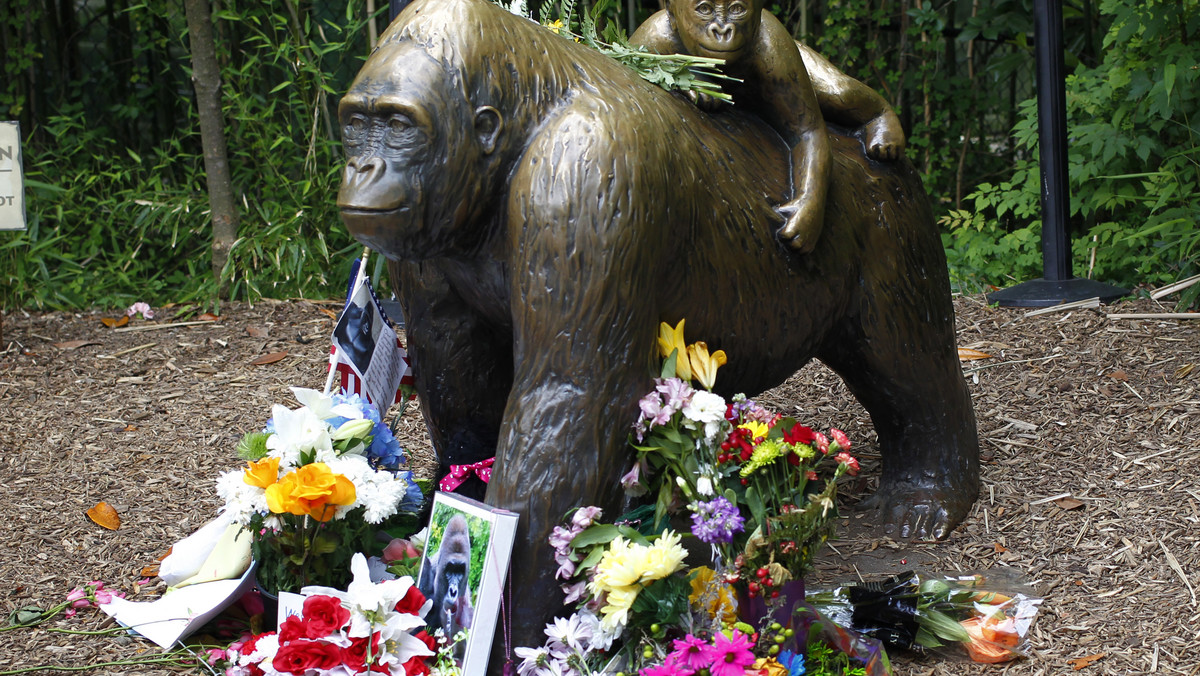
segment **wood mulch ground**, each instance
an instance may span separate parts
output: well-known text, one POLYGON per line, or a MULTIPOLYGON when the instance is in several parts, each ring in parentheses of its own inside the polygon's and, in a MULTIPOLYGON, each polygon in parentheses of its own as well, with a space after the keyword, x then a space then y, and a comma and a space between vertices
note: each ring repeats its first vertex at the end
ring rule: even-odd
MULTIPOLYGON (((1007 666, 979 666, 941 657, 894 656, 898 674, 1063 674, 1200 674, 1200 321, 1111 319, 1105 314, 1169 310, 1149 300, 1027 317, 1023 310, 990 308, 976 296, 957 298, 959 344, 992 356, 962 363, 974 398, 984 460, 982 496, 967 521, 942 543, 899 543, 868 529, 869 517, 846 509, 844 534, 821 560, 813 582, 870 578, 916 566, 933 573, 1011 568, 1027 577, 1045 600, 1032 632, 1032 654, 1007 666)), ((221 321, 169 328, 169 311, 153 322, 138 319, 121 331, 104 326, 101 313, 10 313, 3 315, 0 366, 0 612, 57 603, 74 587, 95 578, 147 601, 162 590, 154 581, 138 585, 141 569, 212 516, 218 505, 212 486, 216 475, 237 463, 232 447, 244 432, 262 427, 272 403, 291 402, 288 385, 322 387, 334 306, 304 301, 225 305, 221 321), (115 532, 96 526, 84 513, 101 500, 114 506, 122 522, 115 532), (280 359, 256 366, 256 358, 286 352, 280 359)), ((39 628, 0 632, 0 674, 54 665, 74 668, 157 653, 157 646, 136 638, 53 633, 47 629, 90 629, 103 624, 100 612, 88 609, 72 620, 56 619, 39 628)), ((846 491, 851 504, 871 490, 879 460, 869 419, 836 377, 815 363, 759 399, 819 427, 841 427, 853 438, 866 470, 846 491)), ((401 438, 419 469, 428 472, 431 454, 418 410, 404 416, 401 438)), ((168 667, 107 666, 94 674, 171 674, 168 667)))

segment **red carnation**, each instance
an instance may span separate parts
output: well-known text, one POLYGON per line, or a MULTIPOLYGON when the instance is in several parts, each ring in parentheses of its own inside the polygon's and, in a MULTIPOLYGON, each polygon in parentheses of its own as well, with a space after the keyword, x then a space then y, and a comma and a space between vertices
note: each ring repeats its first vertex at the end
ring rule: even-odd
POLYGON ((306 624, 306 637, 313 639, 324 638, 339 631, 350 619, 350 612, 343 607, 337 598, 325 595, 318 595, 307 598, 303 605, 303 614, 306 624))
POLYGON ((848 472, 851 476, 855 476, 860 469, 859 461, 847 452, 840 452, 834 456, 835 461, 848 466, 848 472))
POLYGON ((810 444, 815 440, 816 436, 814 430, 797 422, 789 431, 785 431, 783 437, 785 442, 791 444, 810 444))
POLYGON ((817 450, 823 455, 827 455, 829 452, 829 440, 822 433, 814 433, 814 443, 817 450))
POLYGON ((304 676, 310 669, 327 670, 342 664, 341 651, 338 647, 325 641, 297 640, 281 645, 272 662, 272 666, 279 671, 304 676))
POLYGON ((396 612, 415 615, 419 615, 420 611, 426 600, 426 598, 416 585, 412 585, 409 589, 404 597, 396 604, 395 609, 396 612))
POLYGON ((831 428, 830 433, 834 443, 838 445, 838 450, 847 451, 851 449, 851 443, 845 433, 839 429, 831 428))

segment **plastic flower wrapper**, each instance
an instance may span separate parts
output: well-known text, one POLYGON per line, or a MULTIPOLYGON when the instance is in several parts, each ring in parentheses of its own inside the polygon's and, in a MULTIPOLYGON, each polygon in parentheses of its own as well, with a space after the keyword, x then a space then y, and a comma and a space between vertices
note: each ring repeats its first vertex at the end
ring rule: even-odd
POLYGON ((216 487, 224 502, 224 515, 251 530, 259 585, 269 591, 294 590, 309 584, 340 586, 348 582, 350 555, 371 548, 376 531, 388 520, 417 513, 423 496, 410 471, 399 469, 405 461, 403 451, 373 405, 357 395, 325 396, 313 389, 292 388, 302 406, 294 410, 276 404, 264 432, 247 434, 238 444, 238 453, 248 462, 244 468, 222 474, 216 487))
POLYGON ((364 672, 389 674, 393 676, 428 673, 439 657, 435 640, 422 630, 425 615, 432 606, 409 577, 374 584, 370 580, 367 561, 362 554, 355 554, 351 565, 354 576, 346 591, 321 587, 305 587, 306 597, 301 615, 288 617, 275 632, 265 633, 236 642, 223 652, 227 676, 252 676, 264 674, 303 674, 307 676, 344 676, 364 672))
POLYGON ((1004 569, 994 569, 982 574, 946 576, 933 576, 909 572, 879 581, 810 591, 806 600, 836 621, 857 631, 880 640, 890 647, 920 651, 933 649, 943 651, 960 646, 972 661, 988 663, 1005 662, 1027 654, 1029 650, 1028 633, 1042 599, 1036 596, 1018 573, 1004 569))

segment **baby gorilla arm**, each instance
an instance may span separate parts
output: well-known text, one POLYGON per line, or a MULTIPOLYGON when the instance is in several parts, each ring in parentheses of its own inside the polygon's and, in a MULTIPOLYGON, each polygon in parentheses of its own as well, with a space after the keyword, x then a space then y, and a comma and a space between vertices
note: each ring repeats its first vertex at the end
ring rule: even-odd
POLYGON ((758 97, 763 103, 760 113, 780 134, 791 149, 793 192, 792 199, 779 207, 779 212, 786 219, 778 235, 798 252, 807 253, 812 251, 822 231, 832 154, 826 128, 811 80, 795 42, 787 31, 773 15, 763 12, 757 44, 746 66, 748 79, 755 78, 758 97))

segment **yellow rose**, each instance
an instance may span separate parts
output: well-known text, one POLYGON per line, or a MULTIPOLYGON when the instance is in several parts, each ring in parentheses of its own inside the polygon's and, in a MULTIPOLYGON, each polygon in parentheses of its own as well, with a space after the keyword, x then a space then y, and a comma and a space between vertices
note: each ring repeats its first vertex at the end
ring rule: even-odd
POLYGON ((280 458, 276 457, 267 457, 257 462, 248 462, 244 475, 243 480, 246 484, 262 488, 266 488, 275 483, 278 478, 278 469, 280 462, 280 458))
POLYGON ((276 514, 285 512, 298 515, 307 515, 319 521, 327 521, 334 517, 336 506, 352 504, 356 499, 356 491, 352 482, 343 475, 332 473, 327 464, 313 463, 304 466, 286 475, 276 483, 268 487, 266 495, 269 509, 276 514))
POLYGON ((307 513, 306 506, 300 504, 294 494, 296 486, 296 477, 295 472, 291 472, 266 488, 266 497, 269 510, 273 513, 288 513, 303 515, 307 513))

